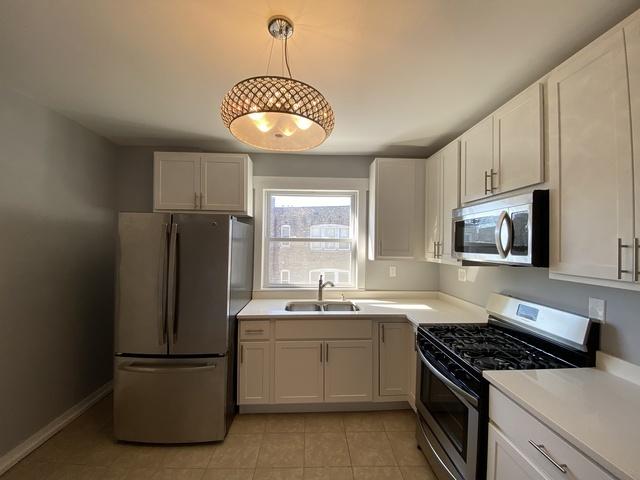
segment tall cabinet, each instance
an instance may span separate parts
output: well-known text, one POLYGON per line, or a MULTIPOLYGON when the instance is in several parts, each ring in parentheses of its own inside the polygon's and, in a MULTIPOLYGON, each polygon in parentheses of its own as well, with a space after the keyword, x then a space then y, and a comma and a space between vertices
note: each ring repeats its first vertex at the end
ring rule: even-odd
POLYGON ((635 257, 636 243, 634 232, 640 224, 634 218, 634 185, 631 104, 635 106, 634 116, 640 121, 638 113, 638 53, 634 58, 632 54, 638 51, 638 21, 624 29, 615 31, 596 41, 554 70, 549 79, 549 152, 553 183, 551 195, 551 270, 553 274, 603 280, 621 284, 634 282, 636 275, 635 257), (625 46, 625 35, 629 36, 629 51, 625 46), (627 73, 627 60, 629 64, 629 77, 627 73))
POLYGON ((460 141, 456 140, 426 160, 425 228, 426 256, 427 260, 439 262, 455 263, 456 259, 452 255, 452 211, 460 206, 460 141))

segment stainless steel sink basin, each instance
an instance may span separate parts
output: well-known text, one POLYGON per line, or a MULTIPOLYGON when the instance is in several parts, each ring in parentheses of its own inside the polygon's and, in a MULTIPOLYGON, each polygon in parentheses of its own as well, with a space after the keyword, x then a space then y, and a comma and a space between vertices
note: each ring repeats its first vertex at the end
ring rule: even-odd
POLYGON ((325 311, 329 312, 336 311, 358 311, 359 307, 351 301, 327 301, 323 302, 313 301, 295 301, 287 303, 285 310, 295 312, 297 311, 302 312, 325 311))
POLYGON ((305 301, 297 301, 295 302, 290 302, 286 304, 285 310, 290 311, 322 311, 322 303, 317 302, 305 301))
POLYGON ((348 301, 342 302, 324 302, 323 307, 323 311, 358 311, 359 307, 352 302, 348 301))

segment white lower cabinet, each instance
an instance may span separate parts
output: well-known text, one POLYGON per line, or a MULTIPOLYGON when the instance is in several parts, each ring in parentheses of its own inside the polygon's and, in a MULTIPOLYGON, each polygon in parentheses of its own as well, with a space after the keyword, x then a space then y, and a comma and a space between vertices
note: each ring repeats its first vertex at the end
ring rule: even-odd
POLYGON ((327 341, 325 345, 325 385, 324 398, 326 402, 364 402, 372 400, 373 373, 372 340, 337 340, 335 341, 327 341))
POLYGON ((495 388, 490 387, 489 416, 491 420, 488 439, 488 480, 537 479, 562 480, 566 479, 581 480, 614 480, 613 476, 609 474, 557 434, 495 388))
POLYGON ((408 401, 414 412, 416 409, 416 396, 417 374, 417 363, 418 359, 417 354, 416 345, 417 327, 412 326, 408 340, 407 350, 409 353, 408 367, 409 375, 408 401))
POLYGON ((379 323, 379 337, 378 341, 379 349, 379 365, 380 375, 379 396, 402 396, 407 395, 409 383, 409 373, 407 349, 407 337, 409 333, 409 328, 407 324, 403 323, 379 323))
POLYGON ((271 354, 270 342, 241 342, 240 346, 238 394, 238 404, 260 404, 269 403, 270 399, 269 393, 271 381, 271 364, 270 360, 271 354))
POLYGON ((324 343, 320 341, 280 341, 275 343, 274 367, 275 403, 317 403, 323 401, 324 353, 324 343))
POLYGON ((490 423, 489 428, 488 439, 487 480, 513 480, 517 479, 522 480, 547 480, 548 477, 545 476, 533 466, 523 454, 517 450, 513 444, 498 430, 490 423))

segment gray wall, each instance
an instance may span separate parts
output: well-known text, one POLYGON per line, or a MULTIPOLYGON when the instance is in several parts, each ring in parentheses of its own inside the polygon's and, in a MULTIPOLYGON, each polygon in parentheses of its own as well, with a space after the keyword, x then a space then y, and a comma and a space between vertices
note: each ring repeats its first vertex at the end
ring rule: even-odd
POLYGON ((458 282, 457 267, 443 265, 440 269, 440 290, 444 292, 482 306, 486 305, 490 292, 501 292, 583 315, 588 315, 588 298, 593 297, 606 300, 606 322, 602 327, 601 345, 602 351, 640 365, 640 293, 631 291, 586 285, 549 279, 547 269, 507 267, 464 267, 467 272, 467 282, 458 282))
POLYGON ((0 214, 3 226, 0 238, 0 346, 0 456, 21 442, 111 379, 115 213, 115 146, 82 127, 18 94, 5 90, 0 86, 0 214))
MULTIPOLYGON (((374 158, 365 156, 338 156, 271 154, 250 154, 254 164, 254 175, 261 176, 369 178, 369 166, 374 158)), ((148 212, 153 210, 153 147, 119 147, 118 152, 118 209, 122 211, 148 212)), ((365 285, 367 290, 438 290, 438 269, 436 265, 424 262, 402 261, 368 261, 366 266, 365 285), (397 266, 397 276, 389 279, 388 270, 391 265, 397 266)), ((178 149, 165 148, 169 151, 178 149)))

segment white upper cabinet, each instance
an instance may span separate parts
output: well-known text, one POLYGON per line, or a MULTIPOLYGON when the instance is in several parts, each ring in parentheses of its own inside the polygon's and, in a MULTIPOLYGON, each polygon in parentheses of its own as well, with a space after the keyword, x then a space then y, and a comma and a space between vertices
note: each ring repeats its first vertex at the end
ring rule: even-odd
MULTIPOLYGON (((640 15, 636 15, 636 18, 624 28, 625 41, 627 50, 626 54, 629 80, 630 102, 632 122, 632 132, 634 160, 635 223, 635 238, 640 237, 640 15)), ((636 251, 636 259, 640 255, 640 251, 636 251)), ((634 242, 634 248, 638 249, 638 244, 634 242)), ((635 269, 637 270, 640 265, 636 264, 635 269)))
POLYGON ((426 163, 425 228, 425 235, 426 257, 428 261, 451 263, 457 262, 451 253, 452 248, 452 211, 460 206, 460 140, 455 140, 428 159, 426 163))
POLYGON ((426 216, 425 221, 425 232, 426 254, 427 259, 438 259, 442 242, 443 223, 442 212, 442 150, 426 160, 425 201, 425 212, 426 216))
POLYGON ((452 255, 452 211, 460 206, 460 143, 458 139, 443 148, 442 153, 442 224, 441 245, 439 254, 440 260, 455 263, 456 259, 452 255))
POLYGON ((491 182, 496 182, 497 172, 493 172, 493 155, 494 131, 493 119, 491 115, 463 134, 461 138, 462 151, 461 166, 461 191, 463 203, 481 199, 493 194, 495 187, 491 182))
POLYGON ((634 229, 633 206, 633 169, 630 103, 624 35, 622 29, 606 35, 587 47, 556 69, 549 78, 549 156, 553 188, 551 192, 551 271, 558 274, 620 282, 632 282, 634 229))
POLYGON ((251 216, 253 211, 252 161, 247 155, 239 154, 191 153, 166 152, 156 152, 154 158, 154 210, 182 210, 220 212, 251 216))
POLYGON ((369 259, 405 259, 424 258, 424 215, 423 211, 424 197, 424 159, 376 158, 370 167, 369 218, 369 259))
POLYGON ((543 84, 536 83, 508 102, 490 116, 484 119, 461 136, 461 194, 463 203, 470 202, 544 182, 544 135, 543 84))
POLYGON ((493 168, 497 175, 497 183, 494 179, 494 187, 501 193, 514 190, 539 183, 544 181, 543 87, 542 83, 536 83, 506 104, 494 113, 494 157, 493 168))
POLYGON ((200 154, 190 153, 155 152, 154 157, 154 209, 159 210, 193 210, 199 208, 200 182, 201 184, 200 154))

